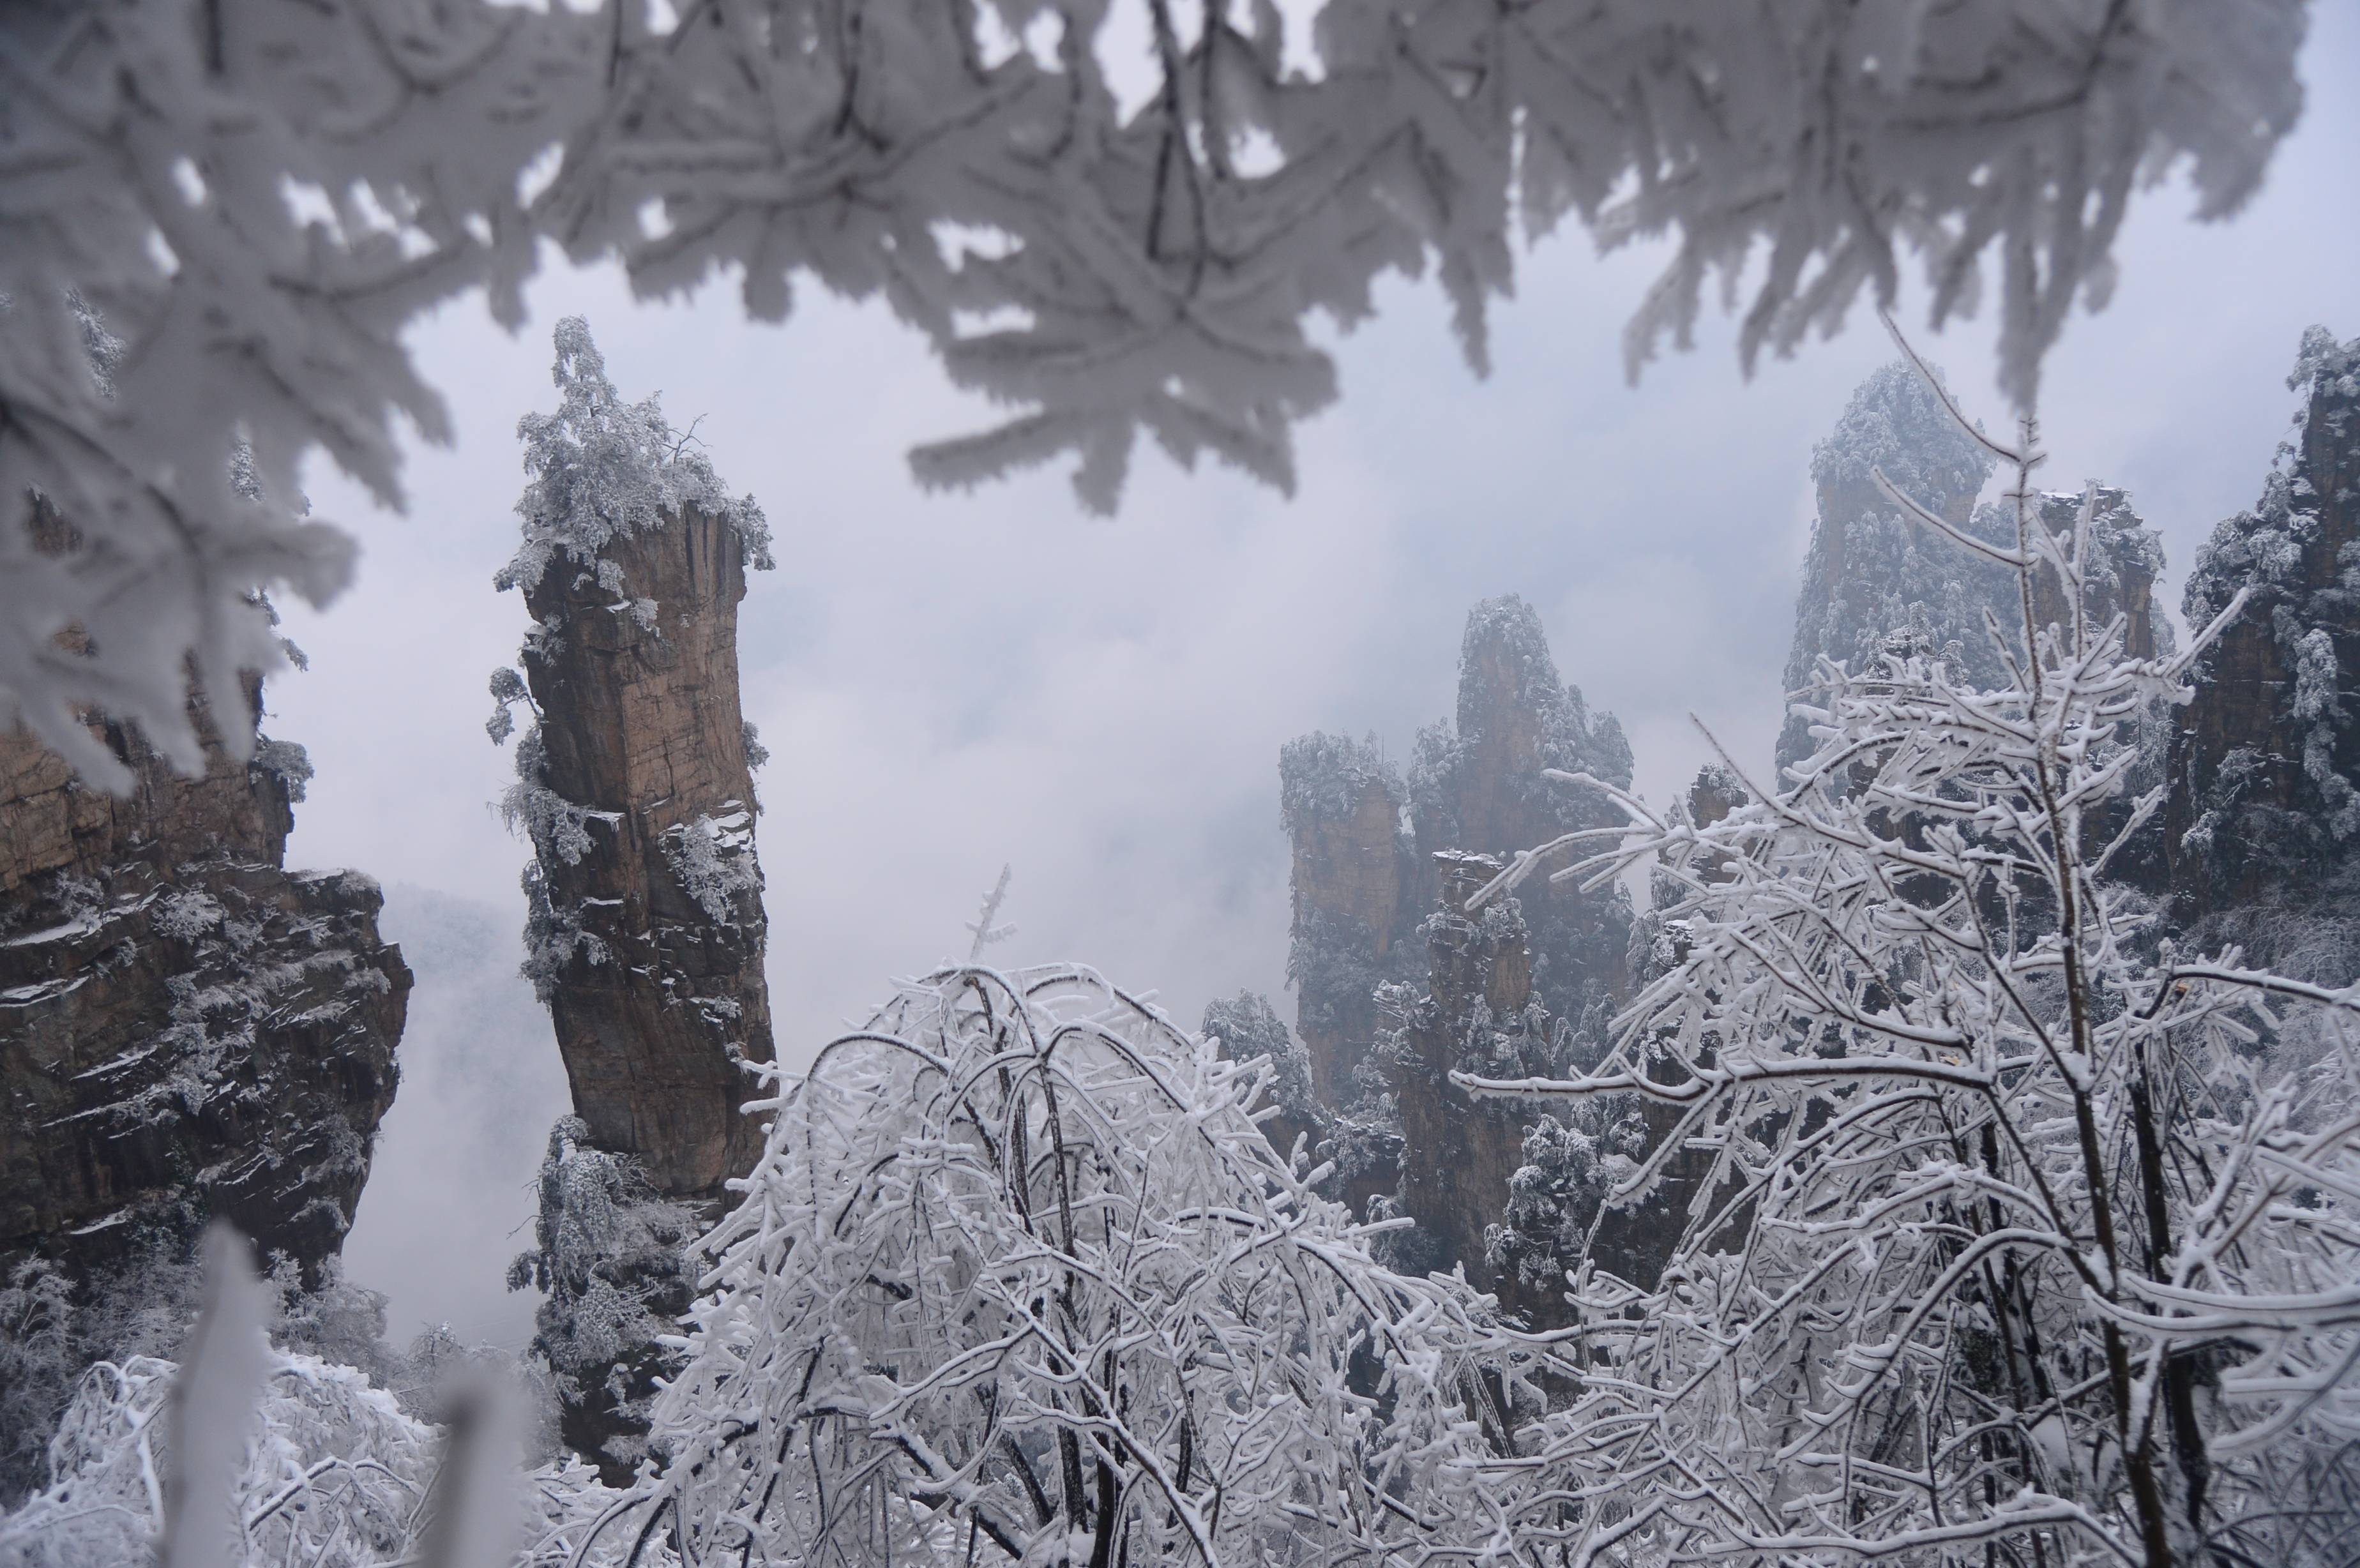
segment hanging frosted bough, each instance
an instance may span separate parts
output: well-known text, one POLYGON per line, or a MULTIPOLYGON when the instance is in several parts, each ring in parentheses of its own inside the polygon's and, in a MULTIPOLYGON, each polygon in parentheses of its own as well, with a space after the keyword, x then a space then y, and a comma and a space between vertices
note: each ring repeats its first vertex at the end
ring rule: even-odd
POLYGON ((2301 0, 1997 0, 1977 5, 1549 0, 1526 5, 1328 0, 1306 25, 1273 5, 1152 1, 924 6, 812 0, 614 0, 593 10, 378 0, 115 5, 21 0, 0 9, 0 163, 43 172, 0 193, 0 496, 43 495, 81 540, 62 555, 0 525, 0 724, 21 717, 93 776, 123 782, 80 728, 82 705, 135 723, 185 768, 198 753, 181 708, 191 655, 219 713, 233 713, 236 672, 278 658, 246 593, 270 585, 322 604, 350 576, 350 539, 292 506, 299 463, 317 450, 388 504, 401 503, 395 414, 446 441, 448 414, 401 343, 410 321, 477 285, 511 326, 544 235, 583 264, 619 256, 642 293, 673 293, 734 271, 749 315, 783 318, 798 274, 840 298, 882 298, 939 353, 949 377, 1011 409, 1004 423, 914 453, 921 483, 957 486, 1066 459, 1083 505, 1112 510, 1142 434, 1184 465, 1208 454, 1283 490, 1295 485, 1294 425, 1335 399, 1337 373, 1310 323, 1366 321, 1381 278, 1435 269, 1471 365, 1488 364, 1487 305, 1513 287, 1515 245, 1576 217, 1603 249, 1665 236, 1673 256, 1627 331, 1628 365, 1689 340, 1709 282, 1747 289, 1739 339, 1745 364, 1839 326, 1863 293, 1891 306, 1907 265, 1922 265, 1936 322, 1974 307, 1993 254, 2003 386, 2023 406, 2074 301, 2103 302, 2140 173, 2184 168, 2203 219, 2234 212, 2298 117, 2301 0), (1149 41, 1151 91, 1135 93, 1114 40, 1149 41), (264 498, 239 495, 229 464, 243 442, 264 498), (60 651, 55 635, 78 624, 92 651, 60 651))

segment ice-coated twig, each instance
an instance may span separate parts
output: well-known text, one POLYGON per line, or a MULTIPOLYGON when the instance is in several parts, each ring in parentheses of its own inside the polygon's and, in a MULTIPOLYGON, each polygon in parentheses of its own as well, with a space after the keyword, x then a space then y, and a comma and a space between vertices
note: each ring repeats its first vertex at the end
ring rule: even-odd
POLYGON ((996 924, 1012 878, 1012 864, 1004 864, 994 886, 982 901, 978 920, 966 925, 973 939, 968 957, 970 963, 979 963, 986 946, 1011 939, 1018 933, 1014 924, 996 924))

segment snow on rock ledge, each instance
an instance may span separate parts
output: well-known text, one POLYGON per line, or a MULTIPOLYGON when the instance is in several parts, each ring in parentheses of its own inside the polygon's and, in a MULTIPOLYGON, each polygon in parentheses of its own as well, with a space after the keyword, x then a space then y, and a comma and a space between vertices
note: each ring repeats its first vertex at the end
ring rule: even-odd
POLYGON ((371 879, 353 872, 289 872, 282 867, 299 748, 279 745, 279 766, 235 764, 211 743, 202 777, 180 779, 130 732, 101 726, 103 736, 137 775, 133 794, 120 799, 76 785, 65 762, 20 730, 0 735, 0 1263, 37 1251, 78 1270, 112 1258, 160 1227, 178 1232, 212 1214, 230 1218, 268 1253, 285 1252, 309 1275, 340 1248, 368 1171, 375 1132, 392 1102, 410 973, 377 927, 382 897, 371 879))

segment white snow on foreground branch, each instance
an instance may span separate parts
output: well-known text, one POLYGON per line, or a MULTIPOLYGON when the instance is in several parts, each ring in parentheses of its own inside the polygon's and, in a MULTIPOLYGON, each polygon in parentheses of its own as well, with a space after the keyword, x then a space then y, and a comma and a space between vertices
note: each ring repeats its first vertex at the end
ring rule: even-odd
POLYGON ((693 1561, 746 1551, 772 1562, 940 1560, 1108 1563, 1404 1562, 1492 1538, 1513 1488, 1486 1492, 1481 1464, 1505 1443, 1506 1400, 1537 1408, 1527 1366, 1462 1280, 1398 1277, 1370 1258, 1371 1235, 1273 1150, 1255 1125, 1271 1063, 1233 1062, 1083 968, 962 968, 910 984, 861 1029, 828 1045, 805 1078, 772 1080, 768 1145, 738 1207, 703 1244, 714 1261, 687 1339, 688 1365, 657 1400, 652 1443, 670 1457, 609 1528, 637 1530, 658 1519, 693 1561))
POLYGON ((195 767, 184 689, 191 658, 238 755, 237 671, 278 663, 254 590, 328 602, 350 576, 351 540, 306 512, 295 483, 304 455, 319 451, 388 502, 401 499, 395 416, 448 441, 445 408, 401 344, 409 322, 475 286, 511 327, 543 236, 581 262, 619 255, 643 291, 671 292, 734 268, 752 316, 783 317, 796 273, 843 297, 885 296, 942 354, 948 375, 1014 410, 1006 423, 916 453, 922 481, 955 486, 1070 456, 1082 501, 1110 510, 1142 433, 1183 463, 1207 452, 1284 489, 1294 484, 1293 425, 1336 395, 1308 319, 1365 320, 1381 275, 1436 268, 1471 364, 1486 363, 1485 306, 1513 286, 1514 241, 1576 216, 1604 247, 1667 234, 1674 258, 1629 329, 1630 365, 1688 337, 1712 275, 1750 279, 1740 342, 1745 361, 1838 324, 1863 289, 1890 304, 1906 258, 1923 263, 1937 321, 1973 304, 1986 252, 2009 257, 1995 288, 2005 386, 2022 402, 2075 299, 2103 301, 2137 174, 2184 166, 2207 218, 2238 207, 2298 114, 2301 0, 1998 0, 1974 5, 1556 0, 1504 7, 1471 0, 1327 0, 1307 27, 1270 5, 751 0, 522 7, 466 0, 20 0, 1 9, 0 495, 41 495, 57 527, 0 526, 0 724, 22 718, 93 779, 126 782, 79 718, 93 705, 195 767), (1129 36, 1152 40, 1155 90, 1138 99, 1100 55, 1129 36))
MULTIPOLYGON (((1583 1269, 1571 1284, 1608 1379, 1551 1421, 1542 1462, 1621 1497, 1631 1562, 2347 1563, 2360 1491, 2360 985, 2333 991, 2175 950, 2148 900, 2103 877, 2110 856, 2148 822, 2164 788, 2129 796, 2130 732, 2156 705, 2187 702, 2184 670, 2238 608, 2234 602, 2177 658, 2129 659, 2120 612, 2099 618, 2095 485, 2075 511, 2037 491, 2038 430, 2029 418, 1993 453, 2013 472, 2011 537, 1953 542, 2002 559, 2017 583, 2016 625, 1987 622, 1999 689, 1977 690, 1913 648, 1861 670, 1823 660, 1808 702, 1813 753, 1712 825, 1659 816, 1618 790, 1630 827, 1574 836, 1521 858, 1495 887, 1554 863, 1557 878, 1595 879, 1646 857, 1668 881, 1677 962, 1629 1002, 1603 1063, 1569 1082, 1459 1080, 1470 1093, 1585 1096, 1634 1092, 1682 1108, 1678 1124, 1605 1201, 1641 1203, 1681 1164, 1696 1195, 1660 1286, 1645 1290, 1583 1269), (2326 1048, 2286 1049, 2296 1010, 2326 1048)), ((1578 1546, 1599 1541, 1597 1522, 1564 1532, 1578 1546)))
MULTIPOLYGON (((263 1337, 266 1290, 241 1258, 246 1244, 218 1231, 207 1245, 207 1304, 180 1364, 147 1356, 99 1363, 86 1371, 49 1446, 50 1485, 0 1519, 0 1568, 76 1568, 158 1562, 165 1568, 383 1568, 400 1563, 432 1568, 547 1568, 575 1563, 599 1568, 621 1560, 622 1549, 584 1555, 577 1549, 615 1497, 591 1467, 569 1456, 519 1478, 507 1460, 516 1450, 488 1387, 458 1406, 442 1431, 412 1419, 361 1370, 271 1348, 263 1337)), ((660 1550, 640 1559, 651 1568, 672 1561, 660 1550)))

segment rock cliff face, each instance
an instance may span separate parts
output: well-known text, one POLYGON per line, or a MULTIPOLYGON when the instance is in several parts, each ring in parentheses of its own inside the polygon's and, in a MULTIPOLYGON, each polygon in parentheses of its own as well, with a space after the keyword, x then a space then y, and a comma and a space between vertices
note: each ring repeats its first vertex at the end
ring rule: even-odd
MULTIPOLYGON (((1456 852, 1508 857, 1577 828, 1605 825, 1618 819, 1600 795, 1543 779, 1544 768, 1589 773, 1622 787, 1631 781, 1632 754, 1612 714, 1591 714, 1578 688, 1561 684, 1536 614, 1516 595, 1481 603, 1470 614, 1462 643, 1457 716, 1422 731, 1406 780, 1383 759, 1375 743, 1314 735, 1288 744, 1281 755, 1283 822, 1293 844, 1291 977, 1298 989, 1298 1030, 1310 1055, 1313 1089, 1323 1104, 1341 1108, 1368 1087, 1360 1070, 1385 1024, 1373 995, 1386 982, 1422 984, 1428 970, 1425 943, 1409 941, 1437 905, 1436 855, 1456 852)), ((1622 990, 1632 907, 1620 887, 1589 895, 1535 878, 1521 892, 1532 947, 1534 992, 1555 1017, 1577 1023, 1622 990)))
POLYGON ((2199 555, 2186 590, 2183 611, 2191 628, 2208 625, 2243 587, 2251 593, 2245 608, 2192 671, 2198 694, 2172 734, 2165 837, 2177 914, 2191 921, 2256 905, 2312 910, 2348 904, 2360 887, 2360 702, 2350 670, 2360 670, 2360 339, 2340 344, 2322 327, 2306 333, 2290 386, 2304 395, 2293 432, 2255 508, 2221 523, 2199 555))
POLYGON ((1402 822, 1405 787, 1375 742, 1315 734, 1286 744, 1280 757, 1282 823, 1292 843, 1291 892, 1293 917, 1288 977, 1297 991, 1296 1030, 1307 1053, 1312 1095, 1329 1109, 1349 1106, 1367 1086, 1356 1080, 1382 1028, 1374 994, 1382 984, 1423 971, 1423 955, 1401 939, 1422 917, 1425 901, 1414 848, 1402 822))
POLYGON ((80 1274, 138 1247, 180 1241, 207 1216, 224 1216, 312 1278, 342 1244, 369 1167, 373 1138, 398 1084, 395 1057, 411 978, 397 950, 378 937, 379 890, 356 872, 287 872, 284 847, 308 768, 298 747, 263 740, 254 766, 234 763, 212 745, 202 778, 180 779, 134 735, 108 725, 104 738, 136 774, 134 792, 121 799, 78 786, 63 762, 21 731, 0 736, 0 1260, 38 1251, 80 1274))
MULTIPOLYGON (((1811 472, 1819 500, 1784 680, 1807 706, 1820 659, 1865 671, 1888 654, 1938 658, 1954 681, 1991 689, 2009 681, 2007 664, 1986 630, 1985 613, 1996 620, 2012 653, 2021 654, 2022 600, 2015 574, 1907 519, 1874 485, 1874 470, 1963 530, 2013 549, 2016 526, 2011 507, 1976 502, 1994 461, 1957 429, 1915 371, 1897 363, 1874 373, 1856 389, 1833 431, 1814 448, 1811 472)), ((2156 610, 2154 594, 2166 563, 2161 543, 2120 487, 2095 485, 2089 490, 2042 494, 2034 506, 2038 525, 2060 535, 2075 528, 2085 497, 2091 504, 2086 610, 2095 623, 2125 615, 2126 649, 2135 658, 2169 657, 2174 650, 2174 629, 2156 610)), ((2162 781, 2170 718, 2159 708, 2125 722, 2140 756, 2125 793, 2091 829, 2101 843, 2126 820, 2135 797, 2162 781)), ((2162 824, 2152 818, 2111 862, 2113 875, 2159 895, 2167 880, 2162 824)), ((2071 609, 2061 582, 2044 570, 2035 586, 2034 615, 2040 625, 2063 624, 2071 609)), ((1809 717, 1790 711, 1780 734, 1776 759, 1782 769, 1810 754, 1809 717)))
POLYGON ((1411 1246, 1427 1266, 1466 1265, 1470 1277, 1516 1293, 1514 1270, 1501 1275, 1486 1258, 1486 1228, 1501 1218, 1531 1114, 1519 1107, 1474 1103, 1447 1082, 1455 1067, 1500 1075, 1554 1071, 1587 1029, 1595 1031, 1627 987, 1632 906, 1620 887, 1590 895, 1533 878, 1511 899, 1470 918, 1463 898, 1513 855, 1568 832, 1616 820, 1601 796, 1543 779, 1544 768, 1586 773, 1627 787, 1633 760, 1619 726, 1560 681, 1535 613, 1512 595, 1476 606, 1462 642, 1457 715, 1421 733, 1406 779, 1384 759, 1376 744, 1314 735, 1289 744, 1281 756, 1283 821, 1293 845, 1294 927, 1289 968, 1326 1157, 1338 1162, 1337 1192, 1359 1212, 1379 1196, 1419 1220, 1411 1246))
POLYGON ((495 675, 495 739, 508 734, 510 702, 527 702, 535 721, 521 740, 506 813, 531 840, 526 968, 551 1010, 586 1147, 631 1158, 657 1193, 668 1198, 712 1198, 759 1154, 759 1129, 738 1112, 752 1085, 740 1063, 771 1057, 760 873, 754 848, 753 739, 740 713, 736 619, 749 565, 769 563, 760 508, 723 495, 705 459, 676 445, 653 400, 628 406, 617 399, 581 321, 558 327, 560 413, 524 421, 528 469, 536 476, 519 506, 525 542, 499 584, 521 589, 534 621, 521 669, 495 675))
MULTIPOLYGON (((1986 528, 1974 518, 1976 498, 1993 469, 1990 455, 1956 429, 1938 399, 1911 368, 1897 362, 1875 372, 1855 390, 1835 429, 1813 449, 1811 470, 1818 504, 1797 601, 1795 635, 1783 677, 1788 693, 1808 691, 1822 657, 1857 671, 1870 667, 1895 631, 1909 635, 1979 684, 1995 684, 2005 673, 1983 630, 1982 612, 1987 605, 2001 613, 2004 627, 2016 623, 2015 582, 1993 564, 1926 533, 1883 495, 1871 476, 1878 468, 1903 492, 1957 527, 1986 528)), ((1782 768, 1809 754, 1808 720, 1790 714, 1780 735, 1776 759, 1782 768)))
POLYGON ((761 1150, 760 1127, 739 1110, 757 1087, 744 1066, 771 1059, 761 875, 754 846, 758 743, 741 716, 736 619, 748 569, 770 564, 759 506, 724 495, 709 463, 670 428, 654 398, 627 405, 615 393, 584 321, 572 317, 556 328, 558 413, 521 421, 530 483, 519 506, 523 544, 497 583, 521 590, 533 620, 517 670, 495 672, 492 738, 506 740, 519 702, 530 712, 504 813, 530 840, 525 970, 550 1009, 575 1114, 557 1124, 542 1171, 535 1248, 515 1260, 509 1285, 541 1290, 535 1345, 557 1374, 564 1438, 621 1485, 645 1453, 649 1399, 677 1352, 658 1343, 687 1303, 698 1269, 685 1251, 731 1178, 749 1171, 761 1150))
POLYGON ((601 556, 655 612, 646 620, 612 611, 595 576, 554 570, 527 592, 527 602, 541 626, 559 627, 523 665, 541 719, 541 785, 579 810, 587 849, 539 866, 552 938, 535 953, 579 1116, 597 1147, 636 1156, 659 1192, 676 1196, 716 1193, 724 1178, 748 1171, 760 1148, 759 1129, 738 1111, 750 1086, 738 1060, 769 1061, 772 1042, 763 962, 766 931, 753 840, 755 800, 738 686, 735 619, 746 587, 739 539, 729 521, 692 508, 657 530, 613 540, 601 556))
POLYGON ((1504 1079, 1555 1072, 1563 1065, 1563 1048, 1547 1010, 1535 999, 1530 931, 1516 898, 1497 899, 1470 916, 1465 901, 1502 870, 1502 861, 1490 855, 1445 851, 1435 855, 1436 910, 1422 926, 1431 967, 1422 992, 1397 987, 1393 1000, 1401 1021, 1379 1044, 1398 1109, 1402 1143, 1397 1204, 1417 1222, 1415 1264, 1442 1269, 1463 1263, 1470 1279, 1501 1294, 1504 1305, 1549 1320, 1555 1294, 1543 1280, 1534 1290, 1490 1253, 1489 1234, 1504 1214, 1532 1113, 1515 1103, 1473 1099, 1448 1081, 1453 1071, 1504 1079))

